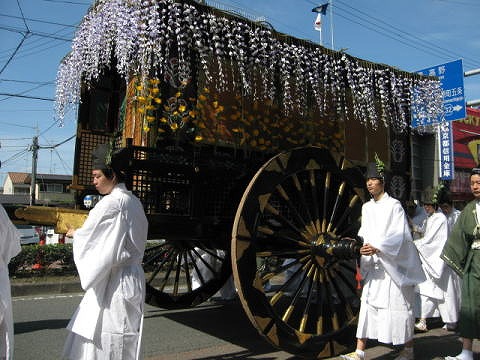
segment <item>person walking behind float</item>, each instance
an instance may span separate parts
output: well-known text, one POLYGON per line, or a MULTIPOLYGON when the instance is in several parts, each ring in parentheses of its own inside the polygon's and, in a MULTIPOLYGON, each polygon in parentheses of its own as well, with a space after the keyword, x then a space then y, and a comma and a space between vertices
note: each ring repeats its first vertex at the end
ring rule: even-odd
MULTIPOLYGON (((448 237, 452 232, 453 228, 461 212, 461 211, 455 208, 452 201, 450 192, 445 192, 445 195, 439 199, 439 205, 441 210, 447 218, 448 226, 448 237)), ((447 292, 455 295, 455 308, 460 312, 461 294, 461 279, 457 273, 452 269, 448 266, 445 266, 446 271, 448 271, 451 275, 447 284, 447 292)), ((457 324, 451 323, 450 324, 446 323, 443 327, 443 329, 451 331, 455 330, 457 324)), ((457 317, 458 320, 458 314, 457 317)))
POLYGON ((395 360, 407 360, 414 359, 413 347, 414 325, 415 318, 413 314, 414 286, 425 279, 418 254, 413 243, 406 215, 399 201, 389 196, 385 191, 385 171, 383 162, 376 156, 376 163, 368 163, 366 179, 367 189, 372 198, 362 206, 361 226, 358 235, 363 238, 364 243, 360 250, 361 255, 360 264, 361 273, 364 280, 357 329, 357 343, 355 352, 340 356, 344 359, 354 360, 365 359, 365 351, 367 339, 376 339, 382 343, 405 346, 395 360))
POLYGON ((448 230, 449 234, 450 234, 461 212, 461 211, 455 208, 449 194, 446 194, 444 198, 440 200, 439 199, 439 204, 440 208, 443 213, 447 218, 448 224, 448 230))
POLYGON ((454 328, 458 319, 459 305, 457 298, 458 287, 455 286, 453 271, 446 267, 444 261, 440 258, 440 254, 447 239, 448 235, 448 222, 446 216, 441 212, 437 212, 439 199, 444 196, 445 189, 442 184, 435 189, 429 192, 425 192, 423 201, 424 207, 427 217, 425 231, 422 237, 414 241, 419 253, 422 263, 422 267, 426 275, 426 280, 418 285, 416 289, 417 297, 415 313, 419 320, 415 325, 415 329, 419 331, 428 331, 426 319, 440 315, 446 326, 450 329, 454 328))
POLYGON ((4 359, 9 360, 13 359, 14 349, 14 333, 11 294, 8 265, 11 259, 21 251, 20 239, 20 235, 18 231, 11 221, 2 205, 0 205, 0 359, 4 359))
POLYGON ((462 352, 455 356, 448 356, 444 358, 447 360, 473 360, 473 339, 480 339, 480 303, 480 168, 473 168, 471 172, 470 181, 470 185, 472 193, 475 199, 467 204, 461 213, 441 253, 441 257, 461 278, 461 304, 457 331, 462 339, 462 352))
POLYGON ((414 200, 407 201, 405 206, 407 215, 407 219, 409 224, 413 239, 417 239, 423 236, 426 218, 426 214, 424 208, 417 205, 418 204, 414 200))
POLYGON ((108 145, 100 145, 93 153, 93 182, 98 192, 104 196, 90 212, 82 228, 68 230, 67 236, 73 237, 73 247, 74 259, 85 295, 67 327, 69 331, 64 348, 64 357, 71 360, 83 359, 87 360, 104 359, 128 360, 142 358, 141 347, 142 326, 145 296, 145 277, 141 264, 147 239, 148 223, 141 202, 126 188, 119 164, 126 161, 119 152, 112 155, 108 145))

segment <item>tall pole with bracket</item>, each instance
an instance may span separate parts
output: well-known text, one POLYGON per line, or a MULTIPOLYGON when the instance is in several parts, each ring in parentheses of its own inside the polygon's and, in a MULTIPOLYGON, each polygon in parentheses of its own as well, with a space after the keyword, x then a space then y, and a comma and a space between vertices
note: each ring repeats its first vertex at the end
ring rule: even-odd
POLYGON ((31 173, 30 194, 30 205, 35 205, 36 195, 36 185, 37 169, 38 151, 39 147, 38 142, 38 137, 34 135, 31 148, 32 154, 32 169, 31 173))

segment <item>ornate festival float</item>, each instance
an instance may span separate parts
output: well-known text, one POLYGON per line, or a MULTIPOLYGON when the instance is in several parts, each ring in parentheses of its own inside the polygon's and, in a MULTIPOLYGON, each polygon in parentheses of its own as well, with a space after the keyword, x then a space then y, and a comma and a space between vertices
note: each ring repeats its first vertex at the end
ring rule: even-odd
MULTIPOLYGON (((411 110, 425 117, 434 117, 442 109, 442 94, 437 80, 349 56, 275 31, 269 23, 255 21, 193 1, 155 0, 97 0, 84 18, 73 41, 72 49, 59 66, 55 109, 61 122, 68 111, 79 111, 73 181, 78 207, 82 209, 84 196, 96 194, 91 182, 91 152, 98 144, 109 143, 115 151, 123 151, 127 185, 141 200, 149 220, 149 238, 163 240, 146 251, 144 265, 148 280, 147 303, 169 309, 194 306, 213 296, 232 274, 244 310, 261 335, 278 348, 300 356, 318 358, 334 356, 352 345, 359 305, 359 281, 355 273, 360 242, 355 238, 362 204, 368 198, 360 169, 378 153, 391 170, 390 193, 399 199, 408 199, 410 163, 409 123, 411 110)), ((26 208, 23 216, 35 220, 26 208)), ((57 213, 52 222, 61 222, 57 213)))

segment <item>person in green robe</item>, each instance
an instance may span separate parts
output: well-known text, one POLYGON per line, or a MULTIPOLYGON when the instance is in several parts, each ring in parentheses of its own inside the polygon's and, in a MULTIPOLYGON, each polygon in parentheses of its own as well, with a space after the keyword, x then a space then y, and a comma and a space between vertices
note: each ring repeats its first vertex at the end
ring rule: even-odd
POLYGON ((463 339, 463 348, 461 353, 455 356, 448 356, 444 358, 447 360, 473 360, 473 339, 480 339, 480 168, 473 168, 470 177, 470 187, 475 199, 466 205, 464 209, 461 213, 441 253, 441 258, 455 271, 461 276, 462 280, 461 306, 460 310, 458 328, 459 334, 463 339))

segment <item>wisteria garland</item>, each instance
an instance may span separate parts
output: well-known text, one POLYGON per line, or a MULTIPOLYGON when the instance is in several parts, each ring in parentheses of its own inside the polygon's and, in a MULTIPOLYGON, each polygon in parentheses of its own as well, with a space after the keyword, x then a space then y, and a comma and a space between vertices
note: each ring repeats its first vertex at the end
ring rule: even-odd
POLYGON ((183 78, 190 78, 190 64, 192 53, 197 53, 199 65, 206 78, 207 83, 213 82, 219 90, 225 90, 230 86, 259 100, 273 100, 276 95, 286 114, 293 112, 305 113, 306 107, 316 103, 321 113, 335 112, 339 119, 350 114, 359 121, 375 128, 380 123, 401 130, 409 126, 409 105, 420 115, 422 123, 427 123, 442 113, 442 94, 439 82, 433 79, 396 71, 387 67, 369 63, 340 53, 328 52, 323 48, 307 42, 280 40, 280 35, 268 27, 195 5, 191 2, 170 0, 99 0, 84 18, 74 39, 71 51, 62 62, 58 70, 55 108, 58 119, 62 120, 70 107, 79 103, 81 84, 88 85, 99 78, 105 69, 113 67, 126 81, 134 75, 144 79, 152 75, 159 76, 166 71, 174 48, 178 62, 178 71, 183 78), (231 75, 227 76, 225 65, 230 61, 231 75), (274 76, 275 72, 279 74, 280 81, 274 76), (314 96, 313 102, 307 96, 314 96), (210 72, 215 71, 215 79, 210 72))

